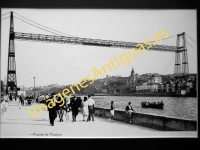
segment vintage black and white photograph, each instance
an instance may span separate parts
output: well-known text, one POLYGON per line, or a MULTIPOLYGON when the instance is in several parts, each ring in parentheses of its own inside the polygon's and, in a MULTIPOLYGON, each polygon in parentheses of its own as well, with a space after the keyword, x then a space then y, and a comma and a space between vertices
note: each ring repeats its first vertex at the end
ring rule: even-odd
POLYGON ((197 75, 197 9, 67 9, 1 8, 1 90, 1 138, 174 138, 181 137, 197 138, 197 118, 198 114, 197 75))

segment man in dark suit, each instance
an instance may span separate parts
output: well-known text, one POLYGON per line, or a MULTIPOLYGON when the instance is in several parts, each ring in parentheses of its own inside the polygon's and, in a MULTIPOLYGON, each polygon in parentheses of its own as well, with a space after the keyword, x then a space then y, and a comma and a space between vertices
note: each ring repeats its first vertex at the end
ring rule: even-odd
POLYGON ((129 114, 130 122, 131 123, 132 123, 131 118, 132 111, 133 113, 134 111, 131 105, 131 102, 129 102, 125 109, 125 111, 129 114))
POLYGON ((91 95, 88 95, 88 105, 89 115, 87 121, 90 121, 92 117, 92 121, 94 121, 94 114, 95 110, 94 112, 95 101, 91 98, 91 95))
MULTIPOLYGON (((48 104, 51 102, 49 101, 47 102, 46 102, 48 109, 49 113, 49 117, 50 123, 53 127, 54 126, 54 122, 57 116, 56 106, 54 106, 51 108, 48 107, 48 104)), ((52 99, 54 102, 54 97, 55 93, 51 93, 51 96, 45 100, 52 99)))
POLYGON ((19 98, 20 100, 22 106, 23 104, 22 99, 22 95, 21 94, 19 98))
POLYGON ((10 93, 9 98, 11 102, 12 100, 12 95, 10 93))
POLYGON ((76 116, 78 115, 80 104, 81 104, 79 98, 78 100, 75 94, 74 97, 71 99, 70 104, 72 111, 72 118, 73 120, 71 121, 76 122, 76 116))

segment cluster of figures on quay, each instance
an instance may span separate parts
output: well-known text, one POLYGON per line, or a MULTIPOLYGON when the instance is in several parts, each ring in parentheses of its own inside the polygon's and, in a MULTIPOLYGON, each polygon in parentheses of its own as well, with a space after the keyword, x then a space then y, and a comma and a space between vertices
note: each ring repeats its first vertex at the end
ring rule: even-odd
MULTIPOLYGON (((23 106, 27 105, 29 106, 33 104, 34 100, 37 102, 45 104, 47 106, 49 106, 50 101, 49 103, 48 99, 52 99, 54 101, 55 105, 51 108, 47 107, 47 109, 49 113, 49 117, 50 125, 54 126, 54 122, 58 115, 60 123, 61 122, 65 121, 63 119, 64 116, 66 118, 66 122, 68 122, 70 117, 69 118, 70 111, 72 115, 72 122, 76 122, 77 115, 80 113, 83 115, 83 121, 94 121, 95 106, 95 102, 91 95, 85 96, 78 96, 74 95, 70 98, 65 98, 64 105, 60 106, 60 104, 56 103, 54 100, 54 95, 57 100, 57 101, 61 101, 61 97, 57 96, 53 91, 51 94, 34 96, 35 95, 29 95, 25 97, 24 96, 23 94, 14 96, 4 95, 4 98, 2 102, 1 107, 2 112, 7 112, 8 102, 15 101, 19 102, 19 109, 23 106)), ((114 101, 111 101, 110 107, 110 111, 111 117, 108 119, 113 122, 114 120, 114 115, 115 110, 114 101)), ((131 105, 131 102, 129 102, 125 109, 126 113, 128 114, 130 119, 130 124, 131 122, 131 113, 134 112, 134 111, 131 105)))
MULTIPOLYGON (((95 102, 91 95, 85 96, 78 96, 78 98, 75 94, 73 97, 65 99, 65 104, 61 107, 56 103, 55 107, 49 108, 48 107, 50 124, 53 126, 54 126, 54 121, 56 118, 58 113, 58 115, 61 123, 62 121, 63 123, 63 117, 65 113, 66 119, 66 121, 69 121, 69 113, 71 110, 72 114, 72 122, 76 122, 77 115, 81 112, 83 116, 83 121, 88 121, 86 122, 93 121, 94 121, 95 106, 95 102)), ((129 102, 125 109, 127 114, 129 115, 129 122, 132 123, 131 120, 131 113, 134 112, 134 111, 131 105, 131 102, 129 102)), ((114 101, 111 101, 110 110, 111 116, 112 117, 108 119, 113 122, 114 120, 114 114, 115 110, 114 101)), ((55 94, 56 93, 53 93, 49 96, 50 95, 46 95, 46 99, 53 98, 55 94)), ((59 101, 62 99, 58 96, 56 96, 57 101, 59 101)), ((45 104, 47 105, 51 102, 47 103, 45 104)), ((43 95, 42 97, 44 97, 43 95)))
MULTIPOLYGON (((38 96, 31 95, 27 95, 25 98, 23 94, 14 96, 10 94, 11 95, 7 95, 5 94, 3 100, 2 98, 1 107, 2 112, 6 112, 8 107, 8 103, 12 101, 15 101, 19 103, 19 108, 20 110, 22 105, 23 106, 28 105, 29 106, 33 104, 36 99, 36 103, 37 102, 45 104, 47 106, 49 105, 49 102, 47 102, 48 99, 52 99, 56 105, 51 108, 47 107, 48 111, 49 111, 49 117, 50 123, 53 127, 54 125, 54 121, 59 115, 59 121, 62 122, 63 122, 63 117, 65 114, 66 120, 67 121, 69 121, 69 114, 71 111, 72 115, 72 121, 75 122, 76 122, 76 118, 79 112, 82 112, 83 116, 83 121, 94 121, 94 110, 95 102, 91 97, 91 95, 80 97, 78 97, 75 95, 70 98, 65 98, 65 102, 63 106, 62 106, 54 101, 54 96, 56 95, 53 91, 51 94, 44 96, 46 95, 36 95, 38 96)), ((57 101, 59 101, 62 99, 58 96, 56 96, 57 101)))
POLYGON ((28 105, 30 106, 33 102, 32 103, 32 99, 34 99, 34 95, 29 95, 25 97, 24 96, 23 94, 19 95, 13 94, 15 95, 9 94, 4 94, 3 100, 1 97, 1 115, 2 115, 6 112, 8 107, 8 103, 14 101, 19 103, 19 108, 20 110, 21 106, 28 105))
MULTIPOLYGON (((59 118, 59 121, 61 122, 65 121, 63 119, 64 114, 66 118, 67 123, 69 120, 69 114, 71 111, 72 115, 72 122, 76 122, 77 115, 81 112, 83 116, 83 121, 88 121, 86 122, 93 121, 94 121, 94 110, 95 102, 91 97, 91 95, 79 97, 75 95, 70 98, 65 98, 65 102, 63 106, 60 106, 60 104, 54 102, 55 104, 56 105, 51 108, 48 107, 49 115, 50 124, 53 126, 54 126, 54 121, 57 117, 58 114, 59 118)), ((47 99, 51 99, 54 100, 53 98, 55 94, 56 93, 51 93, 51 95, 46 95, 46 99, 44 103, 48 106, 50 102, 46 102, 47 99)), ((57 101, 61 101, 61 98, 58 96, 56 96, 57 101)))

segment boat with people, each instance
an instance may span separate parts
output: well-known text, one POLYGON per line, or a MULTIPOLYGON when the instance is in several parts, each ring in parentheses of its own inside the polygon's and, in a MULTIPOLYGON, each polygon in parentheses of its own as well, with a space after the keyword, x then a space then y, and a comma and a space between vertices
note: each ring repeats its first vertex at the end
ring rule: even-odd
POLYGON ((103 93, 97 93, 91 92, 90 95, 93 96, 107 96, 109 94, 103 93))
POLYGON ((142 101, 141 104, 143 108, 150 108, 163 109, 164 104, 162 100, 161 101, 153 102, 146 101, 142 101))

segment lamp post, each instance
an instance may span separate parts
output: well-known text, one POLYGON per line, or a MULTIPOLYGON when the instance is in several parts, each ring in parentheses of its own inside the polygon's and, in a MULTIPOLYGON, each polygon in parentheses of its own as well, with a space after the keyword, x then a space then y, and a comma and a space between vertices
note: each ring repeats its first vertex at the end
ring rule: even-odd
POLYGON ((34 79, 34 89, 35 87, 35 77, 33 77, 34 79))
POLYGON ((34 79, 34 97, 35 95, 35 77, 33 77, 34 79))

